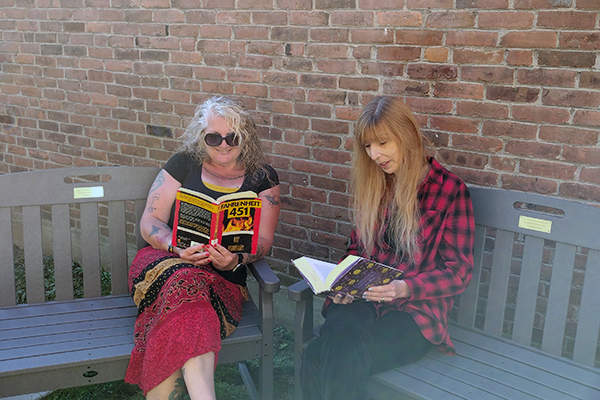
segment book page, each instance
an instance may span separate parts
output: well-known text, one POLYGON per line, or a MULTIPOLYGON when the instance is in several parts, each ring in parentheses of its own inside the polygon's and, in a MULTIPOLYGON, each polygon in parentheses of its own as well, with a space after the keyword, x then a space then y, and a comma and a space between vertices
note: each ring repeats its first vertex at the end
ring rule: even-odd
POLYGON ((335 269, 336 264, 321 261, 307 257, 302 257, 300 258, 292 261, 292 262, 307 281, 315 293, 319 293, 328 290, 328 288, 325 284, 327 277, 331 271, 335 269))

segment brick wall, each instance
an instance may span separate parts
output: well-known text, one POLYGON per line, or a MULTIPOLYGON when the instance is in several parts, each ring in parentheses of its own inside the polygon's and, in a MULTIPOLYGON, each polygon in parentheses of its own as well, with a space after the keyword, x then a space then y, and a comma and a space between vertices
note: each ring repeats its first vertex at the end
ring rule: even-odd
POLYGON ((437 158, 469 183, 547 194, 596 204, 600 203, 600 57, 599 0, 114 0, 1 0, 0 17, 0 172, 87 165, 161 165, 171 155, 198 102, 213 94, 241 95, 258 120, 265 147, 282 180, 283 208, 273 253, 273 266, 286 274, 290 259, 304 253, 336 261, 346 245, 350 229, 348 221, 348 179, 353 122, 367 100, 380 93, 402 96, 417 115, 424 131, 437 148, 437 158))

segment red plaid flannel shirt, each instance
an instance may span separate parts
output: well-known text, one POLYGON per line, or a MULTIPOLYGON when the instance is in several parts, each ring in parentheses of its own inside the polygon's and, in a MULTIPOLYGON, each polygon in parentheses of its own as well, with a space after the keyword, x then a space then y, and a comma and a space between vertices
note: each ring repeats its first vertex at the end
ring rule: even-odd
POLYGON ((411 289, 411 297, 406 299, 397 299, 391 302, 374 303, 379 317, 392 310, 405 311, 412 315, 423 335, 441 351, 447 354, 454 354, 455 350, 447 331, 449 315, 454 302, 454 296, 464 291, 472 277, 474 237, 474 217, 469 193, 465 184, 456 176, 444 168, 434 159, 430 159, 431 168, 425 180, 419 188, 418 196, 421 213, 419 239, 421 251, 416 256, 416 262, 412 265, 398 258, 390 246, 381 239, 370 255, 364 253, 357 243, 356 232, 352 232, 350 243, 346 253, 360 255, 404 271, 403 278, 411 289))

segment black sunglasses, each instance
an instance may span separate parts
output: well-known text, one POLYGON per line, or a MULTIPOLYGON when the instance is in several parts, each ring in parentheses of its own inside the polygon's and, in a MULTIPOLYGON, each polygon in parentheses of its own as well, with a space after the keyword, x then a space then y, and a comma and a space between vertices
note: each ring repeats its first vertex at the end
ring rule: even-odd
POLYGON ((205 142, 208 146, 215 147, 220 146, 223 140, 227 143, 228 146, 234 147, 239 145, 239 139, 234 132, 230 132, 224 137, 217 133, 207 133, 204 137, 205 142))

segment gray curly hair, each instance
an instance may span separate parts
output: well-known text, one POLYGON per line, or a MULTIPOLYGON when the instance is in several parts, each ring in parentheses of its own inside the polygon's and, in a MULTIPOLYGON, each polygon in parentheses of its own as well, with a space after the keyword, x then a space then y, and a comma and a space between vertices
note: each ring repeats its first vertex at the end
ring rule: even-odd
POLYGON ((180 150, 190 155, 201 163, 207 158, 206 145, 204 137, 210 116, 219 116, 224 118, 238 140, 241 151, 239 159, 244 165, 247 173, 252 174, 263 167, 265 158, 257 132, 256 125, 249 111, 239 100, 223 96, 216 96, 207 99, 196 108, 194 116, 181 138, 182 142, 180 150))

